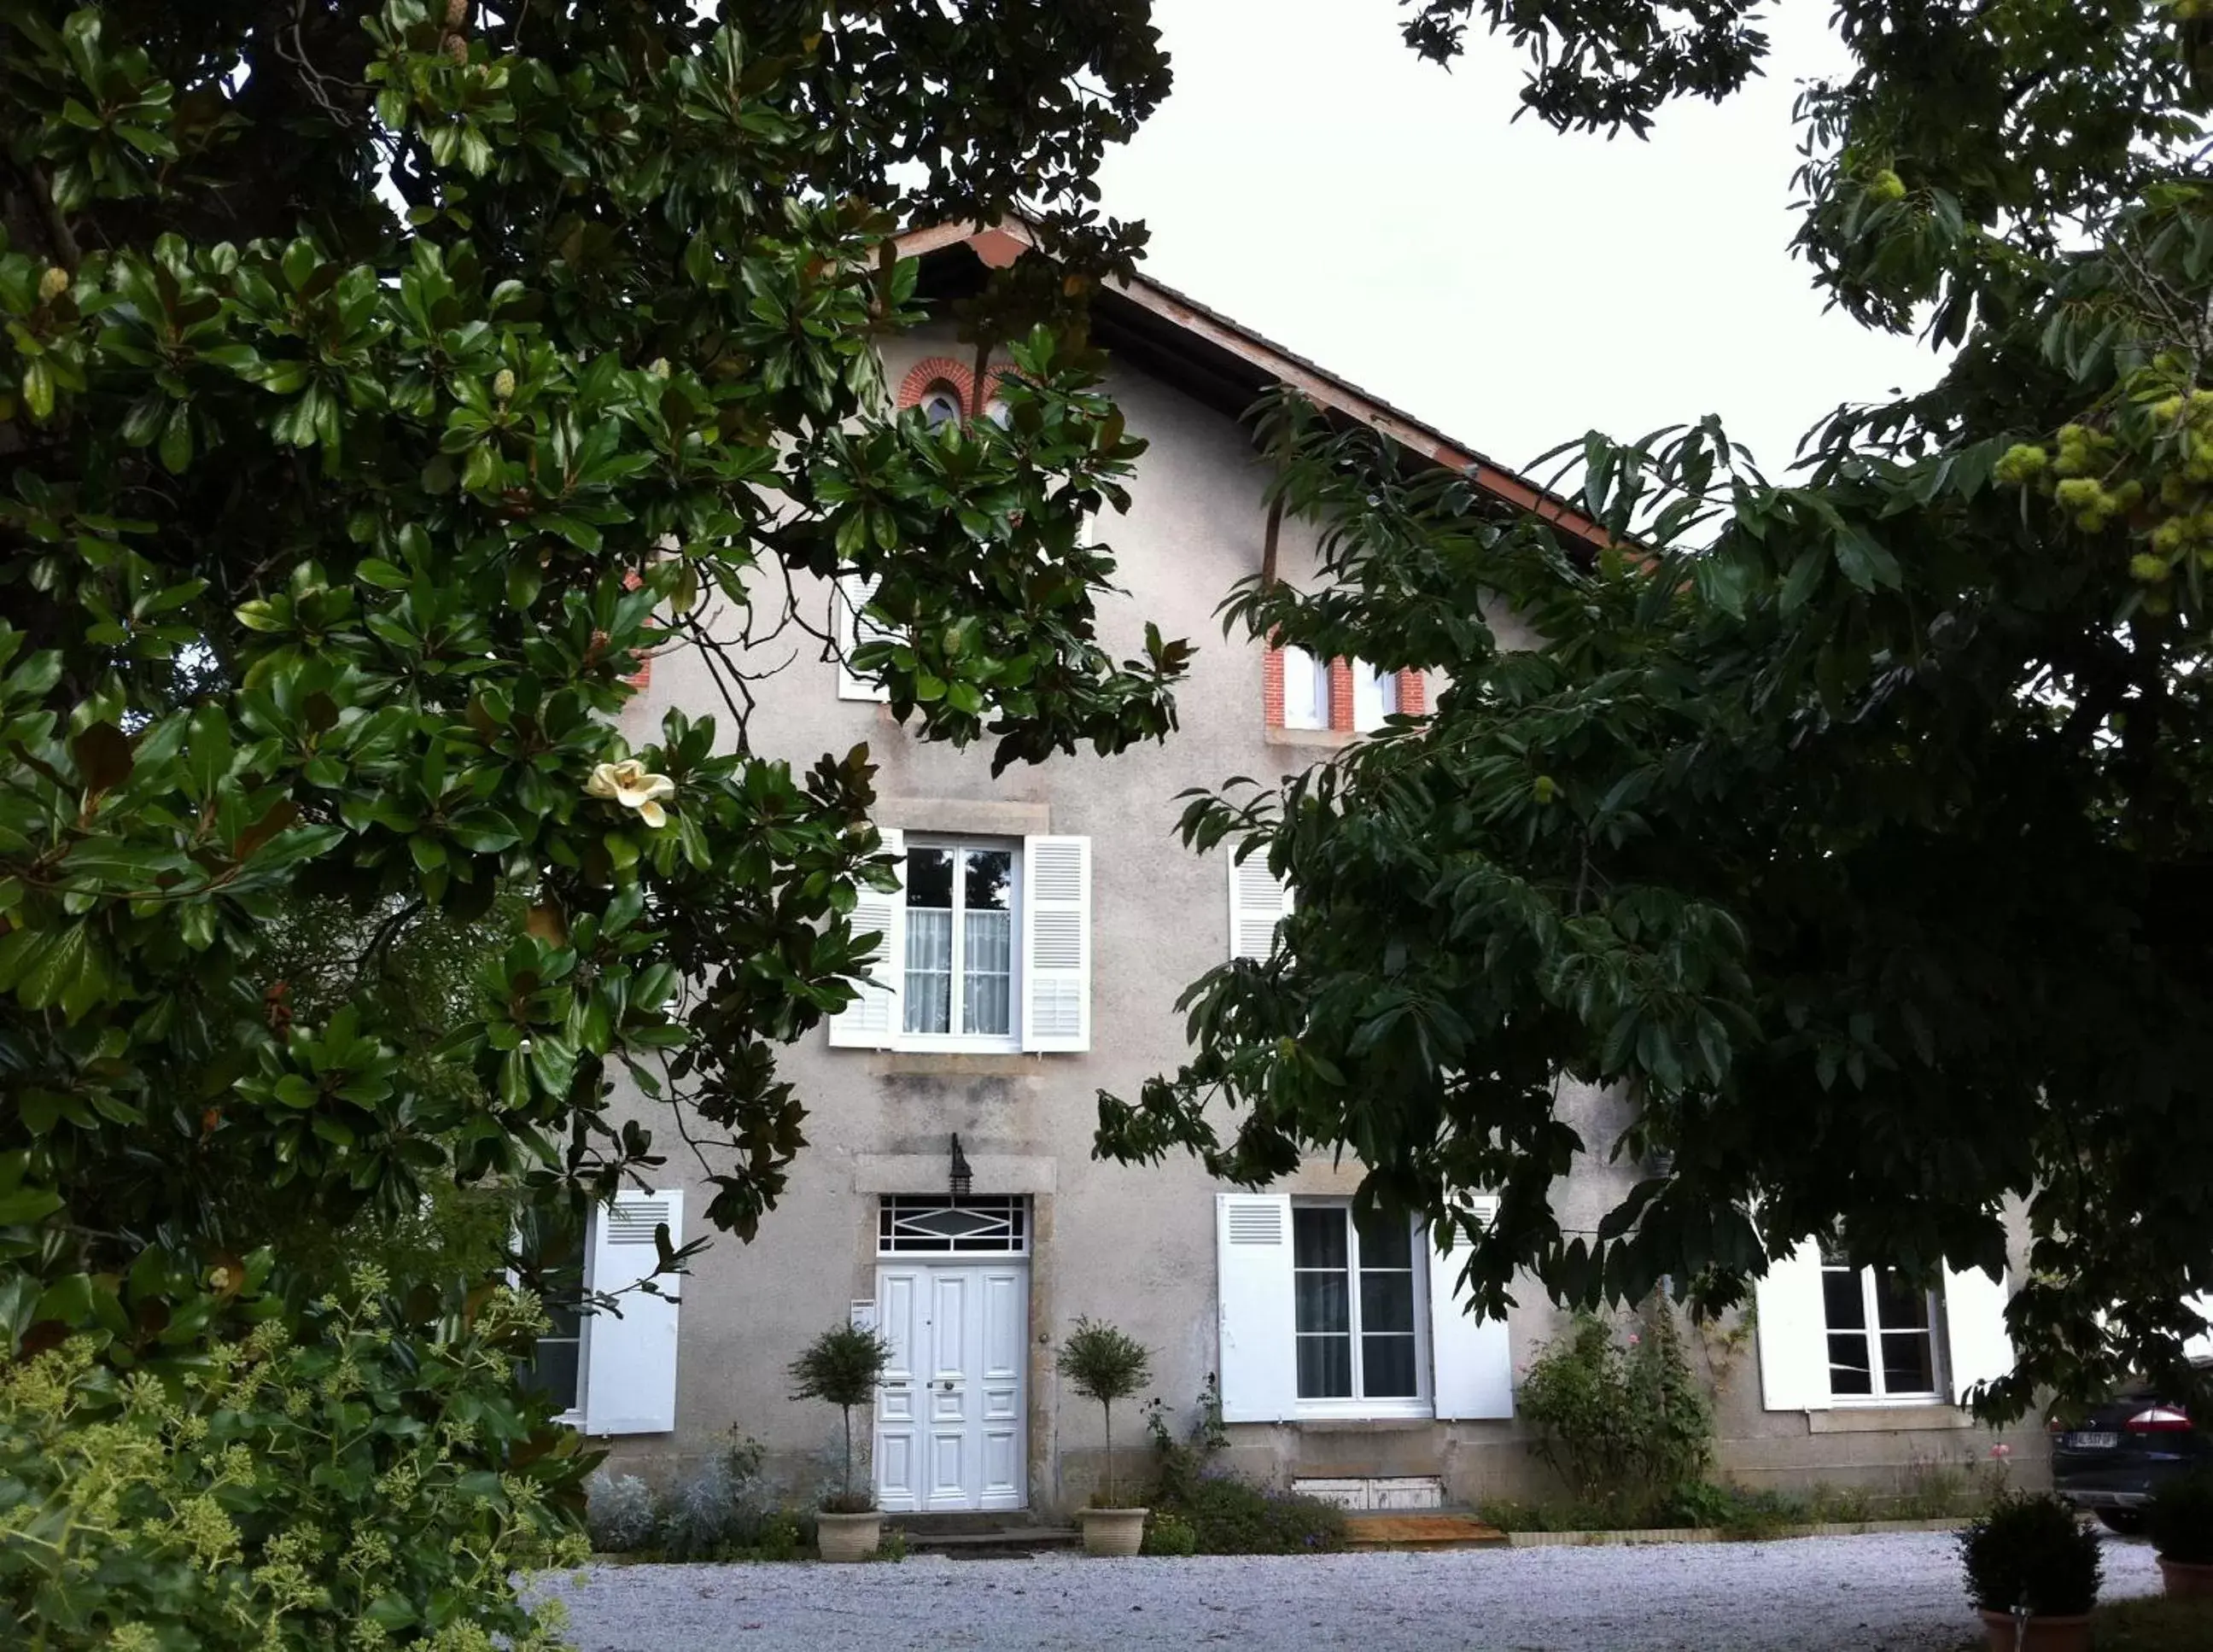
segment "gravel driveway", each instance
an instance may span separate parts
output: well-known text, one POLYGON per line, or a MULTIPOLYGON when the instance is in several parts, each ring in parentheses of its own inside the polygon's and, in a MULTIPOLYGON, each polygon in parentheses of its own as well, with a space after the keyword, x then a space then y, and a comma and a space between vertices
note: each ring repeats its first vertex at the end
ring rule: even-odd
MULTIPOLYGON (((858 1567, 782 1564, 600 1567, 558 1590, 570 1601, 571 1637, 582 1652, 725 1652, 725 1649, 803 1649, 803 1652, 943 1652, 949 1649, 1360 1649, 1360 1652, 1434 1652, 1439 1646, 1515 1652, 1698 1648, 1701 1652, 1949 1652, 1977 1628, 1961 1592, 1952 1537, 1912 1533, 1747 1544, 1108 1561, 1074 1557, 988 1561, 925 1558, 858 1567)), ((2159 1583, 2149 1547, 2141 1540, 2106 1541, 2105 1598, 2156 1592, 2159 1583)))

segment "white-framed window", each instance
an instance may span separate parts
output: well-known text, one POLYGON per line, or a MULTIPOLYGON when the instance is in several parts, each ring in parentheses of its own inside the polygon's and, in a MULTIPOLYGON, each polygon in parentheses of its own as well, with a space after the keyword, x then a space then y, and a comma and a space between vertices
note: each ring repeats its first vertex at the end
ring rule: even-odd
POLYGON ((1398 674, 1381 671, 1364 661, 1356 660, 1351 662, 1353 727, 1356 732, 1371 732, 1381 728, 1387 719, 1398 713, 1399 698, 1398 674))
POLYGON ((965 841, 911 836, 906 840, 905 941, 901 989, 903 1034, 911 1041, 942 1039, 967 1047, 1019 1048, 1016 1020, 1018 955, 1016 927, 1021 844, 1013 841, 965 841))
POLYGON ((1939 1294, 1914 1285, 1894 1269, 1852 1268, 1838 1258, 1824 1255, 1820 1271, 1831 1396, 1838 1403, 1909 1399, 1925 1403, 1945 1399, 1936 1354, 1939 1294))
POLYGON ((1411 1218, 1355 1211, 1349 1202, 1294 1202, 1292 1208, 1295 1391, 1302 1410, 1319 1414, 1344 1406, 1368 1416, 1427 1407, 1427 1331, 1425 1261, 1411 1218))
POLYGON ((879 1201, 878 1254, 1023 1255, 1029 1252, 1028 1198, 1024 1195, 883 1195, 879 1201))
MULTIPOLYGON (((1240 1192, 1216 1194, 1219 1382, 1225 1421, 1289 1423, 1356 1418, 1506 1419, 1514 1414, 1509 1325, 1471 1313, 1460 1277, 1469 1254, 1463 1230, 1449 1252, 1434 1254, 1427 1228, 1409 1217, 1355 1216, 1350 1201, 1240 1192)), ((1497 1201, 1484 1197, 1469 1199, 1469 1215, 1478 1225, 1492 1219, 1497 1201)))
POLYGON ((1966 1404, 1978 1386, 2002 1378, 2013 1366, 2013 1351, 2005 1312, 2011 1292, 2008 1282, 1976 1269, 1942 1269, 1936 1289, 1924 1289, 1889 1268, 1854 1269, 1829 1245, 1809 1240, 1771 1261, 1755 1285, 1755 1318, 1763 1407, 1772 1411, 1806 1411, 1896 1405, 1966 1404))
POLYGON ((1326 729, 1331 726, 1329 676, 1328 666, 1305 649, 1288 643, 1280 649, 1283 683, 1283 726, 1289 728, 1326 729))
POLYGON ((883 847, 896 861, 900 886, 894 891, 857 889, 851 920, 857 933, 878 936, 860 996, 829 1022, 832 1046, 924 1051, 1076 1052, 1090 1048, 1091 888, 1090 838, 1055 833, 1000 839, 882 829, 883 847))
POLYGON ((532 1356, 518 1371, 518 1382, 524 1389, 546 1394, 557 1407, 558 1421, 580 1424, 583 1419, 586 1320, 575 1303, 548 1301, 542 1304, 552 1324, 547 1333, 536 1339, 532 1356))

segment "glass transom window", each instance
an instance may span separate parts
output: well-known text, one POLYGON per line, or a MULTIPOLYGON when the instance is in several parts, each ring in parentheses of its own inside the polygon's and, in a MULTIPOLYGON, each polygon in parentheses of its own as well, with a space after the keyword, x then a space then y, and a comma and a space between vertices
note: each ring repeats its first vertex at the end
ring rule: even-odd
POLYGON ((928 1253, 1022 1253, 1027 1250, 1027 1199, 1021 1196, 962 1196, 892 1195, 881 1199, 879 1211, 879 1253, 884 1254, 928 1253))
POLYGON ((906 853, 906 935, 903 996, 903 1031, 909 1035, 1011 1039, 1015 1035, 1015 892, 1018 852, 1011 846, 910 841, 906 853))
POLYGON ((1418 1399, 1422 1394, 1423 1358, 1418 1343, 1419 1288, 1412 1222, 1375 1211, 1357 1217, 1349 1205, 1301 1205, 1292 1209, 1297 1398, 1307 1400, 1418 1399))
POLYGON ((1940 1399, 1935 1352, 1936 1300, 1934 1293, 1915 1287, 1894 1269, 1852 1269, 1840 1259, 1824 1254, 1822 1278, 1831 1393, 1838 1399, 1940 1399))

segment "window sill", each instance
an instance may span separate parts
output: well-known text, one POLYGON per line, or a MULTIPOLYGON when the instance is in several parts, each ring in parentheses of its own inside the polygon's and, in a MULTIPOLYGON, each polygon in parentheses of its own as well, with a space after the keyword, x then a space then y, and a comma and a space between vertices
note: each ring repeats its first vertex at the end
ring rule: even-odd
POLYGON ((1292 728, 1271 725, 1265 729, 1265 739, 1269 744, 1335 748, 1342 748, 1353 743, 1361 737, 1350 730, 1292 728))
POLYGON ((1369 1412, 1359 1414, 1298 1412, 1291 1421, 1303 1432, 1320 1434, 1376 1434, 1410 1431, 1432 1427, 1436 1420, 1432 1408, 1424 1408, 1418 1411, 1393 1412, 1369 1412))
POLYGON ((1809 1434, 1892 1431, 1904 1429, 1969 1429, 1976 1425, 1971 1412, 1942 1400, 1920 1399, 1892 1400, 1834 1400, 1831 1410, 1807 1411, 1809 1434))

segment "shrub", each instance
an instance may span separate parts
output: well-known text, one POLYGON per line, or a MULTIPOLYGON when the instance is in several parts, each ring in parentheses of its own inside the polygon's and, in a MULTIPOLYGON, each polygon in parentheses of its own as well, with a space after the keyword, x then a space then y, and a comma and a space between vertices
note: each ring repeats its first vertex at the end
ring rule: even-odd
POLYGON ((2202 1468, 2167 1482, 2155 1493, 2148 1507, 2148 1530, 2155 1548, 2162 1558, 2186 1564, 2213 1564, 2213 1472, 2202 1468))
POLYGON ((1189 1521, 1173 1511, 1155 1509, 1148 1517, 1141 1551, 1147 1556, 1187 1557, 1198 1551, 1198 1539, 1196 1530, 1189 1521))
POLYGON ((1106 1480, 1104 1507, 1116 1507, 1111 1409, 1114 1401, 1132 1397, 1149 1377, 1149 1353, 1143 1345, 1113 1326, 1080 1318, 1060 1350, 1057 1369, 1082 1395, 1101 1404, 1106 1423, 1106 1480))
POLYGON ((1606 1323, 1589 1314, 1577 1314, 1566 1337, 1544 1345, 1517 1390, 1517 1406, 1533 1429, 1532 1450, 1566 1481, 1573 1496, 1583 1503, 1637 1506, 1700 1478, 1711 1460, 1714 1430, 1710 1401, 1689 1369, 1672 1309, 1663 1301, 1653 1305, 1625 1346, 1606 1323))
POLYGON ((793 1399, 820 1399, 840 1407, 844 1422, 844 1467, 842 1495, 822 1500, 826 1512, 863 1513, 875 1506, 872 1495, 854 1490, 852 1413, 857 1407, 873 1404, 875 1390, 892 1353, 891 1344, 875 1331, 850 1324, 838 1324, 820 1334, 789 1368, 796 1386, 793 1399))
POLYGON ((2069 1505, 2050 1494, 2006 1496, 1960 1535, 1959 1545, 1968 1594, 1978 1609, 2008 1613, 2023 1607, 2038 1616, 2074 1616, 2088 1613, 2094 1606, 2101 1580, 2102 1560, 2099 1541, 2069 1505))
POLYGON ((658 1545, 664 1558, 674 1561, 729 1558, 762 1548, 771 1522, 782 1517, 774 1494, 760 1476, 764 1451, 758 1441, 735 1435, 724 1450, 677 1478, 661 1501, 657 1527, 658 1545))
POLYGON ((1195 1552, 1209 1554, 1283 1554, 1338 1551, 1345 1546, 1346 1526, 1344 1512, 1335 1505, 1299 1494, 1270 1490, 1235 1477, 1223 1476, 1199 1481, 1186 1502, 1170 1511, 1188 1522, 1193 1532, 1195 1552))
POLYGON ((611 1477, 602 1469, 594 1472, 587 1483, 587 1529, 594 1551, 613 1554, 632 1553, 652 1547, 659 1533, 660 1516, 653 1490, 641 1478, 631 1475, 611 1477))
POLYGON ((1228 1447, 1228 1438, 1223 1422, 1216 1377, 1209 1373, 1199 1395, 1197 1412, 1183 1441, 1175 1439, 1166 1404, 1158 1399, 1147 1402, 1143 1413, 1154 1448, 1155 1484, 1152 1499, 1155 1505, 1174 1508, 1187 1503, 1196 1487, 1208 1475, 1214 1460, 1228 1447))
POLYGON ((165 1380, 101 1364, 91 1338, 76 1338, 0 1373, 0 1621, 36 1625, 35 1643, 51 1652, 257 1646, 371 1648, 430 1640, 443 1626, 475 1637, 440 1643, 530 1652, 558 1645, 558 1625, 515 1595, 516 1574, 585 1559, 588 1550, 562 1513, 581 1499, 584 1461, 567 1432, 537 1423, 512 1399, 510 1340, 544 1324, 530 1299, 497 1291, 481 1305, 472 1325, 436 1341, 400 1338, 375 1269, 357 1271, 351 1305, 322 1301, 295 1329, 271 1317, 241 1341, 215 1342, 165 1380))

